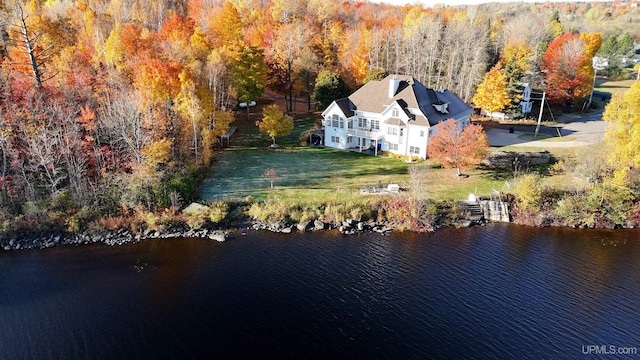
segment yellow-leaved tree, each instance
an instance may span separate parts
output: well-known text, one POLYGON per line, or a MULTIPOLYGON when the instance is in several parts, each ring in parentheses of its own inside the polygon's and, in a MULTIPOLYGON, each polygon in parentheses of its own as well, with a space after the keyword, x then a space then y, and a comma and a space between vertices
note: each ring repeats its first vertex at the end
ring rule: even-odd
POLYGON ((532 67, 531 62, 528 60, 531 56, 531 50, 523 39, 522 41, 515 43, 510 43, 506 44, 501 54, 501 62, 505 64, 504 68, 511 68, 511 71, 519 75, 519 78, 532 67))
POLYGON ((472 100, 476 107, 480 108, 490 113, 499 111, 510 105, 512 100, 509 94, 506 75, 499 61, 484 77, 483 81, 478 86, 475 94, 472 100))
POLYGON ((631 169, 640 166, 640 81, 636 81, 627 92, 621 95, 617 95, 612 98, 611 102, 607 105, 602 118, 610 123, 606 129, 605 134, 605 140, 609 146, 609 150, 606 156, 609 164, 614 168, 614 173, 613 182, 618 185, 622 186, 628 184, 628 175, 631 169))
POLYGON ((285 136, 290 134, 294 127, 293 119, 289 116, 281 112, 277 105, 269 105, 263 109, 263 116, 262 120, 257 121, 256 124, 259 127, 260 131, 272 138, 274 147, 276 145, 275 138, 278 136, 285 136))

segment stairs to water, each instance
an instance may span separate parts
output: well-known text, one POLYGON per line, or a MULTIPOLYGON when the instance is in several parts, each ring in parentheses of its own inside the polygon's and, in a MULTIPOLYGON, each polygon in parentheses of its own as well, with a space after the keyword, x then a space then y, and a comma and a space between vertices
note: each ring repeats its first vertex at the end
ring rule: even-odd
POLYGON ((480 204, 474 201, 464 200, 462 200, 458 202, 463 205, 470 215, 469 220, 477 222, 483 220, 484 218, 484 214, 480 204))

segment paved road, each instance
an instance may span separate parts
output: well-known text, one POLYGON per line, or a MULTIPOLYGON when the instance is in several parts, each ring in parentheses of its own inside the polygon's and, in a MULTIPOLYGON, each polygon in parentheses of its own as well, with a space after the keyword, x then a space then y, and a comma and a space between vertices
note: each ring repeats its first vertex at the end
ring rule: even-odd
POLYGON ((561 132, 563 136, 570 136, 574 137, 576 141, 580 141, 592 144, 598 143, 604 138, 604 134, 607 123, 602 120, 602 110, 594 113, 587 114, 583 117, 575 119, 568 123, 564 124, 561 132))
POLYGON ((523 132, 535 132, 535 125, 504 125, 488 122, 484 124, 491 145, 496 146, 519 146, 549 148, 550 147, 568 147, 583 146, 598 143, 603 139, 606 123, 602 119, 602 110, 587 114, 582 117, 570 120, 566 123, 553 126, 541 126, 539 133, 550 135, 554 137, 558 137, 558 130, 563 137, 571 136, 571 141, 533 141, 523 140, 518 138, 523 132), (509 132, 510 127, 514 127, 514 133, 509 132))

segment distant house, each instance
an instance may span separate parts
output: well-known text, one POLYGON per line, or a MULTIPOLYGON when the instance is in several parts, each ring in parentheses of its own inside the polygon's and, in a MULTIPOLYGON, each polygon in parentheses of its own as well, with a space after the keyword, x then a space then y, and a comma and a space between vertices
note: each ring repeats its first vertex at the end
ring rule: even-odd
POLYGON ((513 99, 514 104, 519 105, 519 111, 514 109, 506 109, 502 111, 491 112, 481 109, 479 114, 495 119, 515 119, 523 116, 526 117, 533 109, 533 102, 531 98, 533 89, 529 83, 520 83, 515 86, 515 91, 521 95, 517 98, 513 99))
POLYGON ((437 133, 439 122, 454 118, 463 128, 469 124, 469 117, 474 110, 454 94, 447 90, 437 90, 429 89, 412 77, 399 75, 390 75, 383 80, 369 82, 348 97, 333 101, 322 114, 324 121, 324 146, 340 149, 357 149, 361 151, 370 151, 376 154, 380 150, 401 155, 416 156, 426 160, 429 136, 437 133))

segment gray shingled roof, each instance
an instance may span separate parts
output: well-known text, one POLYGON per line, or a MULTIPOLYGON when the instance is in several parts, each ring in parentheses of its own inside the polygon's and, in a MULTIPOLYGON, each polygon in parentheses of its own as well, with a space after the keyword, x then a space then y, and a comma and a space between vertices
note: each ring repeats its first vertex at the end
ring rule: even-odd
POLYGON ((354 116, 354 110, 356 109, 355 105, 351 102, 349 98, 344 98, 336 100, 335 99, 336 104, 341 110, 345 115, 348 118, 354 116))
POLYGON ((345 108, 340 104, 344 99, 336 101, 346 115, 350 117, 354 109, 368 112, 381 113, 391 104, 396 101, 404 107, 405 112, 410 115, 406 108, 419 108, 426 117, 416 116, 408 122, 418 125, 436 125, 441 121, 451 118, 460 118, 471 114, 473 110, 459 98, 448 90, 436 91, 427 88, 413 77, 400 75, 390 75, 380 81, 370 81, 348 97, 350 101, 349 113, 345 112, 345 108), (399 86, 393 98, 389 98, 389 83, 395 76, 399 81, 399 86), (443 113, 437 110, 433 105, 440 105, 448 103, 447 107, 448 113, 443 113))

